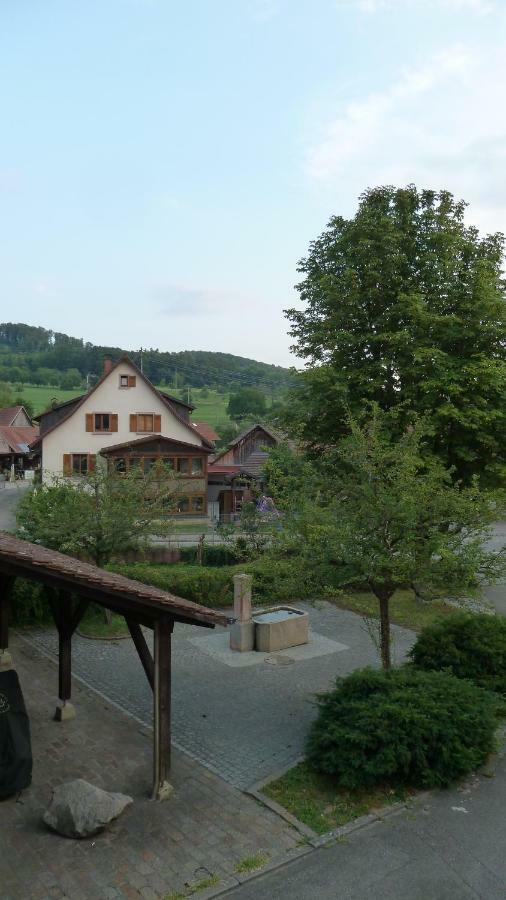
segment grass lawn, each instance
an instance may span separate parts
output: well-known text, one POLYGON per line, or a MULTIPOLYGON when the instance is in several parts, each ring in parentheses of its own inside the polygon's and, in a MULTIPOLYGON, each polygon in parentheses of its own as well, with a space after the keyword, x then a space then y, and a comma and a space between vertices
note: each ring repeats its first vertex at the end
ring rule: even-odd
POLYGON ((265 795, 278 803, 318 834, 323 834, 373 811, 405 799, 409 795, 406 790, 385 787, 367 791, 346 791, 337 787, 332 777, 314 773, 304 761, 290 770, 279 779, 268 784, 262 791, 265 795))
POLYGON ((57 387, 45 385, 41 386, 29 385, 24 385, 22 391, 16 391, 14 385, 11 386, 16 397, 19 395, 33 404, 35 416, 47 409, 54 398, 59 402, 64 402, 71 399, 76 396, 80 395, 84 392, 82 389, 68 390, 63 390, 57 387))
MULTIPOLYGON (((423 603, 418 602, 415 598, 414 592, 410 590, 397 590, 390 602, 390 608, 391 622, 417 631, 432 623, 443 616, 454 615, 458 610, 454 607, 450 606, 439 600, 423 603)), ((358 591, 356 592, 346 592, 336 597, 328 598, 337 606, 371 618, 379 618, 379 602, 370 591, 358 591)))
POLYGON ((90 607, 78 627, 78 631, 82 634, 92 638, 108 638, 112 639, 130 634, 129 633, 124 617, 113 613, 110 625, 106 624, 103 610, 95 607, 90 607))

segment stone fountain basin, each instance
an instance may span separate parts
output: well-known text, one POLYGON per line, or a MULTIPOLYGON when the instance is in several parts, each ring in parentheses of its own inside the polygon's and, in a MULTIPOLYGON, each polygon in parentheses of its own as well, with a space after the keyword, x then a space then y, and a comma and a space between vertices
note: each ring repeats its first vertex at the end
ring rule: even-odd
POLYGON ((288 606, 281 606, 272 608, 253 615, 253 621, 255 625, 255 650, 262 652, 270 652, 309 643, 309 618, 307 612, 288 606))

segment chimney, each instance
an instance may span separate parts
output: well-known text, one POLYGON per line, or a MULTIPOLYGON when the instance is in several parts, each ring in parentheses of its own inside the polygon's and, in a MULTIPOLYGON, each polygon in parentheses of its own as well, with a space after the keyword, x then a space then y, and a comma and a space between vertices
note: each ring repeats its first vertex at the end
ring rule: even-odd
POLYGON ((103 374, 104 376, 110 373, 113 367, 113 362, 111 358, 110 357, 106 357, 104 358, 103 369, 103 374))

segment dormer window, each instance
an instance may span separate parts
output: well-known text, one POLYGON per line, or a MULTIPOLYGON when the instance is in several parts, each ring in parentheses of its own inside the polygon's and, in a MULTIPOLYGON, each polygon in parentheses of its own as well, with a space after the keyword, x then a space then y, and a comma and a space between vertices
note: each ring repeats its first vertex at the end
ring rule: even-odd
POLYGON ((136 386, 136 376, 125 374, 120 374, 119 379, 119 388, 131 388, 136 386))

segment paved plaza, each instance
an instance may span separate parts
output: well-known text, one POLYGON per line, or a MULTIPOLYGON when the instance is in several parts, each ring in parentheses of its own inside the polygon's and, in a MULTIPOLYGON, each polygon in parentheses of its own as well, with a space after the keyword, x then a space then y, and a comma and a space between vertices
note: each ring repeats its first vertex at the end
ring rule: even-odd
MULTIPOLYGON (((218 629, 214 632, 177 624, 173 635, 173 737, 175 745, 236 787, 246 789, 301 757, 308 728, 316 712, 314 701, 315 694, 328 689, 334 679, 364 665, 378 665, 378 654, 362 618, 326 602, 315 605, 299 604, 309 612, 312 637, 310 646, 268 654, 255 654, 256 664, 232 665, 223 658, 225 631, 218 629)), ((151 726, 152 694, 131 640, 93 641, 76 635, 73 639, 73 674, 145 725, 151 726)), ((57 641, 55 629, 36 629, 24 634, 40 650, 56 659, 57 641)), ((401 661, 414 638, 413 632, 393 627, 394 658, 401 661)), ((240 661, 242 654, 233 654, 234 661, 240 661)))
POLYGON ((0 802, 0 900, 46 900, 65 897, 71 900, 157 900, 213 876, 217 881, 233 874, 239 862, 261 851, 269 859, 289 858, 300 842, 300 834, 274 814, 184 754, 175 751, 171 779, 175 790, 167 802, 159 803, 147 800, 151 784, 152 764, 152 741, 147 730, 81 685, 73 686, 77 718, 64 724, 53 722, 57 676, 55 665, 19 638, 13 639, 12 648, 31 723, 34 763, 33 784, 18 797, 0 802), (105 789, 130 794, 135 802, 110 829, 95 838, 82 841, 64 839, 48 831, 41 820, 55 786, 79 776, 105 789))

